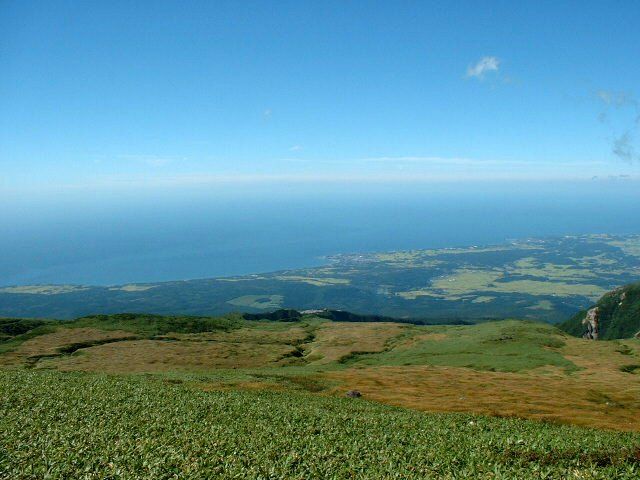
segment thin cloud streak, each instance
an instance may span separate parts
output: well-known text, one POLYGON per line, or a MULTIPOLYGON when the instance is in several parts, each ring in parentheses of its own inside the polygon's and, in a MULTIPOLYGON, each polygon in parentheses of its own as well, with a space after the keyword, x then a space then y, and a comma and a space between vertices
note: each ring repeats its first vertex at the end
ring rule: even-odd
POLYGON ((578 170, 561 174, 549 172, 533 174, 526 172, 519 173, 510 171, 466 174, 458 173, 406 173, 402 172, 388 173, 373 173, 367 174, 351 172, 343 173, 312 174, 298 173, 242 174, 204 174, 149 176, 103 176, 73 183, 65 183, 56 185, 49 183, 50 189, 73 190, 119 189, 158 188, 188 188, 230 185, 281 184, 339 184, 344 183, 357 184, 411 184, 507 182, 592 181, 596 179, 616 179, 622 181, 640 181, 640 175, 591 175, 578 170))
POLYGON ((312 160, 279 159, 279 165, 252 171, 238 167, 233 170, 204 169, 187 172, 160 170, 133 173, 105 172, 88 176, 81 175, 65 178, 52 178, 43 174, 23 178, 0 186, 3 191, 23 194, 27 192, 102 191, 116 190, 124 193, 128 191, 161 189, 221 188, 225 186, 262 185, 276 186, 326 184, 428 184, 466 182, 513 182, 584 181, 609 181, 613 178, 627 182, 640 180, 640 172, 612 171, 611 162, 603 161, 586 161, 578 162, 543 160, 537 161, 478 159, 459 157, 417 156, 382 156, 376 157, 348 159, 312 160))

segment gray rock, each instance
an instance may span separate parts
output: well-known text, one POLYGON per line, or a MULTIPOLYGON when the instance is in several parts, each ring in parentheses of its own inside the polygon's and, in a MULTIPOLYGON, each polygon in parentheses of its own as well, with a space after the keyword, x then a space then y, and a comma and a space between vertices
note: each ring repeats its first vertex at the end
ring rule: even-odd
POLYGON ((587 312, 585 318, 582 322, 583 325, 586 325, 587 329, 583 336, 586 339, 597 340, 599 332, 599 316, 600 314, 599 307, 594 307, 587 312))

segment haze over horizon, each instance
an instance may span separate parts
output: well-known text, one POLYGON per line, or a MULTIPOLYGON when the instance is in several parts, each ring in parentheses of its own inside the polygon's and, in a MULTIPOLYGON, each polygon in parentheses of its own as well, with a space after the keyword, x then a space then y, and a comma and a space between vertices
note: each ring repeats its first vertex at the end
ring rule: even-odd
POLYGON ((639 5, 620 1, 611 9, 596 1, 555 4, 497 2, 490 8, 467 1, 456 4, 396 2, 371 6, 366 2, 277 2, 202 2, 106 3, 5 1, 0 7, 0 198, 0 249, 11 254, 0 258, 0 284, 39 282, 111 283, 226 275, 317 264, 321 256, 346 251, 434 247, 503 241, 512 237, 596 233, 638 233, 640 196, 640 117, 637 57, 639 5))

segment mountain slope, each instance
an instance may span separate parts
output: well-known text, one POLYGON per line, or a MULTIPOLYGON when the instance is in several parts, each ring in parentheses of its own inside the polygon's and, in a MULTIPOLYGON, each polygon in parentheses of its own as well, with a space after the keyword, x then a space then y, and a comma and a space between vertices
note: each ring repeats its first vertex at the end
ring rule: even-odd
MULTIPOLYGON (((50 322, 23 332, 32 325, 29 320, 11 328, 17 335, 0 343, 0 377, 4 369, 69 372, 90 372, 112 376, 140 374, 205 391, 232 390, 266 390, 342 397, 350 390, 358 390, 366 400, 433 412, 461 412, 488 415, 511 416, 627 431, 640 432, 640 339, 591 342, 572 337, 551 325, 527 321, 508 320, 470 325, 427 326, 388 322, 337 322, 304 313, 295 321, 247 320, 236 314, 216 318, 196 317, 167 317, 145 314, 122 314, 86 317, 67 322, 50 322)), ((0 444, 0 473, 2 469, 2 449, 0 444)))
MULTIPOLYGON (((640 333, 640 281, 614 290, 604 295, 594 306, 599 308, 599 337, 605 340, 610 339, 629 338, 640 333)), ((582 324, 588 310, 582 310, 567 321, 558 326, 562 329, 575 336, 581 336, 584 332, 586 327, 582 324)))
POLYGON ((426 478, 519 479, 550 478, 637 479, 640 434, 603 431, 509 418, 418 412, 381 405, 362 399, 335 398, 292 391, 203 391, 191 382, 142 376, 113 376, 16 370, 0 373, 0 477, 18 480, 40 478, 186 478, 190 479, 285 478, 422 479, 426 478))

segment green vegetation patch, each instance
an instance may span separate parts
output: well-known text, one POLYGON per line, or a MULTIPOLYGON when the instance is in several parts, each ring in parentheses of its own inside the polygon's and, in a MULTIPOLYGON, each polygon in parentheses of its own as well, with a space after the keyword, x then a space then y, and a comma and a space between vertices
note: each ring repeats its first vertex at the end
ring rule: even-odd
POLYGON ((472 303, 488 303, 496 299, 494 298, 496 297, 488 296, 478 296, 472 300, 472 303))
MULTIPOLYGON (((597 298, 607 291, 603 288, 597 285, 582 283, 569 283, 562 281, 554 281, 558 276, 538 280, 526 279, 511 279, 505 278, 503 272, 495 269, 488 270, 463 268, 456 271, 450 275, 436 279, 431 283, 436 294, 441 293, 448 296, 471 294, 475 292, 520 293, 531 295, 585 296, 591 298, 597 298)), ((544 271, 536 271, 538 275, 543 275, 544 271)))
MULTIPOLYGON (((604 339, 630 338, 640 332, 640 281, 614 290, 602 296, 595 306, 599 308, 599 338, 604 339)), ((562 329, 573 335, 580 336, 585 331, 585 327, 582 323, 586 316, 587 308, 560 325, 562 329)))
POLYGON ((512 266, 507 266, 507 270, 512 274, 526 276, 532 276, 553 281, 571 280, 580 281, 597 277, 597 274, 589 269, 578 265, 556 264, 545 262, 540 262, 531 256, 514 262, 512 266))
POLYGON ((408 346, 398 343, 385 352, 373 355, 356 356, 352 361, 367 365, 429 365, 465 367, 481 370, 512 372, 527 370, 544 366, 556 366, 571 371, 577 369, 576 365, 569 361, 557 350, 565 345, 562 335, 555 327, 543 324, 523 321, 489 322, 472 326, 434 326, 412 327, 415 341, 408 341, 408 346))
POLYGON ((150 290, 157 287, 157 285, 137 284, 130 284, 114 287, 110 287, 109 290, 114 291, 136 292, 140 292, 150 290))
POLYGON ((553 308, 553 304, 551 301, 547 300, 541 300, 527 308, 534 310, 552 310, 553 308))
POLYGON ((633 236, 635 237, 626 238, 615 240, 608 242, 611 245, 618 247, 625 253, 633 256, 640 257, 640 236, 633 236))
POLYGON ((635 255, 640 236, 586 235, 515 241, 503 245, 380 253, 356 253, 331 256, 325 266, 225 278, 102 287, 72 286, 33 286, 0 288, 0 315, 10 317, 44 317, 68 319, 100 312, 153 312, 159 314, 220 315, 239 310, 253 313, 287 307, 303 310, 330 309, 407 318, 456 319, 475 321, 498 318, 532 318, 552 322, 560 322, 596 301, 599 296, 615 287, 637 281, 640 271, 640 255, 635 255), (528 309, 535 301, 532 296, 553 301, 552 309, 528 309), (490 302, 472 301, 479 297, 494 297, 490 302))
POLYGON ((458 414, 427 414, 379 405, 361 399, 331 398, 299 393, 248 392, 201 392, 179 381, 163 382, 147 377, 122 377, 44 372, 0 371, 0 478, 22 479, 51 478, 229 479, 234 478, 288 479, 329 478, 381 479, 464 478, 475 479, 520 478, 638 479, 640 435, 602 431, 505 418, 490 418, 458 414))
POLYGON ((316 277, 309 277, 297 275, 278 275, 274 277, 276 280, 287 281, 300 282, 316 286, 344 285, 348 285, 351 281, 347 278, 316 277))
POLYGON ((625 365, 620 367, 620 371, 627 373, 635 373, 640 370, 640 364, 633 364, 629 365, 625 365))
POLYGON ((0 333, 6 337, 9 338, 24 334, 36 328, 44 325, 48 323, 46 320, 24 319, 0 318, 0 333))
POLYGON ((283 302, 284 297, 281 295, 244 295, 231 299, 226 303, 239 307, 248 307, 258 309, 276 309, 281 307, 283 302))
POLYGON ((87 290, 91 287, 87 287, 72 285, 27 285, 23 286, 17 286, 0 288, 0 293, 22 294, 43 295, 54 295, 70 293, 87 290))
POLYGON ((48 320, 26 319, 0 318, 0 355, 13 350, 25 341, 40 335, 54 332, 58 326, 58 322, 48 320))
POLYGON ((215 331, 227 331, 241 327, 240 317, 236 315, 231 315, 220 317, 160 316, 160 315, 124 313, 112 315, 96 315, 85 317, 63 324, 70 328, 91 327, 103 330, 121 330, 149 336, 162 335, 169 333, 199 333, 215 331))

